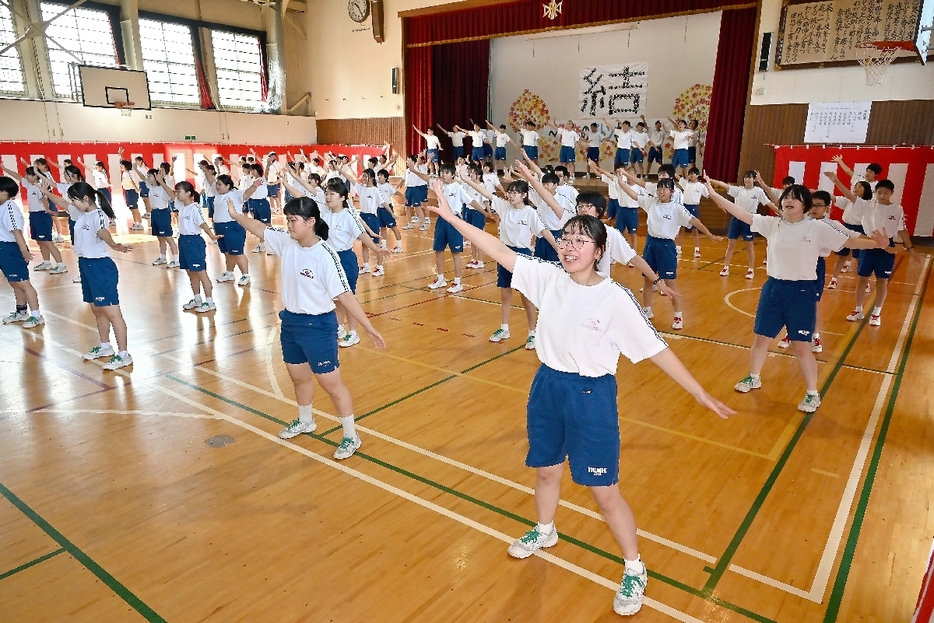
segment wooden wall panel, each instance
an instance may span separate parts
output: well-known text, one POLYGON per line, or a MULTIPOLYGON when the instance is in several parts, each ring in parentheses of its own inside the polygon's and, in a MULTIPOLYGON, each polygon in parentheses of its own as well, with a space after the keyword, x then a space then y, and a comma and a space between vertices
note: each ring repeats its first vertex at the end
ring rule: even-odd
MULTIPOLYGON (((808 104, 784 104, 786 105, 747 106, 740 160, 740 172, 751 169, 758 169, 765 180, 771 180, 774 169, 774 154, 770 144, 803 144, 808 104)), ((904 101, 882 101, 873 103, 867 136, 866 145, 934 144, 934 100, 908 100, 904 101)))
POLYGON ((403 116, 386 118, 338 119, 317 119, 317 142, 321 144, 337 144, 358 145, 365 144, 378 145, 390 143, 397 152, 403 149, 405 138, 405 128, 403 116))

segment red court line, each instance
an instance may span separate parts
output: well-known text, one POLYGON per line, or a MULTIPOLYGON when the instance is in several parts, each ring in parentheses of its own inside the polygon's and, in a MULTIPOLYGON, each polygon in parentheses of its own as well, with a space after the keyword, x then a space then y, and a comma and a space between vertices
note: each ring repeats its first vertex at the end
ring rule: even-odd
POLYGON ((36 357, 50 362, 65 371, 77 377, 92 383, 107 390, 114 389, 114 387, 88 376, 69 366, 61 363, 43 354, 33 350, 25 346, 23 346, 24 351, 36 357))
POLYGON ((110 391, 116 388, 114 386, 106 389, 101 389, 93 392, 71 397, 66 400, 51 403, 26 410, 26 413, 29 413, 62 405, 66 403, 110 391))

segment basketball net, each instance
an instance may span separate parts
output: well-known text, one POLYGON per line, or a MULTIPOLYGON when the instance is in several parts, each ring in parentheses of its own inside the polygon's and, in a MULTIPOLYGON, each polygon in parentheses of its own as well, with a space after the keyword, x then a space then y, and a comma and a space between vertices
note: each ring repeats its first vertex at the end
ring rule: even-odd
POLYGON ((873 86, 882 84, 888 68, 901 51, 906 49, 904 42, 863 42, 855 45, 858 56, 858 62, 864 67, 866 74, 866 86, 873 86))
POLYGON ((128 117, 132 116, 133 106, 135 106, 135 102, 115 102, 114 105, 120 112, 122 116, 128 117))

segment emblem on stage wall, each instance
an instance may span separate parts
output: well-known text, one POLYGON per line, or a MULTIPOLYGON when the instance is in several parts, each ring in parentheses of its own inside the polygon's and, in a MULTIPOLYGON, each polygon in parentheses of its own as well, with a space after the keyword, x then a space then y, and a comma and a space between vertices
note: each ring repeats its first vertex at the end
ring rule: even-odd
POLYGON ((562 12, 562 8, 563 2, 556 2, 556 0, 552 0, 548 3, 543 5, 543 17, 546 17, 551 20, 555 20, 562 12))

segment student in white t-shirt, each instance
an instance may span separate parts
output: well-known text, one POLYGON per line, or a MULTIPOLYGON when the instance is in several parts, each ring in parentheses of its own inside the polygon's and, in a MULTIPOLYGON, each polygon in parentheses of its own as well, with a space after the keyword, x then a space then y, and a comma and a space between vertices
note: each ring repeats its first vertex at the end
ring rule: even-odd
POLYGON ((604 122, 610 127, 615 128, 612 133, 616 142, 616 150, 614 160, 614 169, 620 164, 628 167, 630 160, 632 147, 633 135, 630 122, 627 120, 612 122, 604 118, 604 122))
POLYGON ((401 240, 401 233, 394 216, 394 205, 392 199, 399 191, 389 181, 389 172, 381 168, 377 173, 377 188, 380 194, 380 203, 377 213, 380 227, 381 247, 387 248, 387 238, 390 230, 395 237, 395 244, 392 249, 392 253, 403 253, 403 248, 401 240))
POLYGON ((20 176, 17 171, 12 170, 0 164, 4 172, 22 185, 25 190, 23 202, 29 213, 30 236, 37 244, 43 261, 32 269, 38 271, 47 271, 51 274, 60 274, 67 273, 68 269, 64 262, 60 251, 53 241, 53 225, 55 212, 49 208, 48 201, 44 196, 40 187, 40 178, 33 166, 26 167, 24 176, 20 176), (53 266, 49 259, 53 259, 57 263, 53 266))
POLYGON ((520 130, 519 133, 522 139, 522 149, 526 157, 532 162, 537 164, 539 153, 538 142, 540 138, 540 134, 536 130, 536 124, 531 120, 526 120, 525 129, 520 130))
MULTIPOLYGON (((653 163, 657 163, 660 167, 663 162, 663 158, 664 146, 668 135, 664 126, 660 120, 656 120, 653 128, 647 129, 649 141, 648 145, 646 174, 651 174, 651 168, 653 163)), ((641 118, 643 122, 647 124, 644 114, 641 118)))
POLYGON ((312 411, 315 379, 330 397, 336 408, 343 431, 343 437, 333 455, 336 460, 344 460, 353 455, 362 443, 354 425, 353 399, 340 374, 338 355, 336 300, 359 322, 378 348, 385 348, 385 341, 373 326, 351 289, 336 251, 325 242, 329 236, 329 226, 322 218, 316 201, 303 197, 289 201, 284 210, 288 229, 284 230, 271 227, 231 210, 232 219, 261 239, 281 260, 281 282, 283 310, 279 315, 282 323, 280 337, 284 361, 293 383, 300 415, 278 434, 284 440, 315 431, 316 427, 312 411))
MULTIPOLYGON (((845 197, 835 197, 835 205, 844 210, 841 219, 844 225, 848 229, 861 234, 865 233, 862 226, 861 216, 854 203, 845 197)), ((850 254, 858 262, 860 251, 844 248, 837 252, 832 274, 828 289, 836 289, 838 285, 837 281, 841 272, 848 272, 850 268, 849 264, 850 254)), ((873 196, 873 189, 866 180, 855 182, 852 192, 858 198, 870 201, 873 196)))
MULTIPOLYGON (((381 240, 379 233, 380 229, 378 211, 380 205, 382 201, 380 192, 376 185, 375 175, 371 169, 365 169, 359 178, 350 167, 344 167, 341 172, 351 179, 353 183, 351 187, 358 198, 359 206, 359 214, 367 232, 371 235, 374 243, 379 244, 381 240)), ((362 249, 363 265, 359 274, 370 274, 371 270, 369 262, 370 250, 365 244, 362 249)), ((373 277, 380 277, 386 275, 381 256, 377 255, 375 268, 372 272, 373 277)))
POLYGON ((560 144, 559 162, 567 167, 572 180, 575 176, 576 156, 577 146, 581 138, 573 122, 568 121, 563 124, 557 124, 557 131, 560 144))
POLYGON ((187 272, 194 297, 181 308, 186 311, 191 310, 200 313, 214 311, 216 307, 213 298, 213 285, 207 272, 206 259, 206 245, 201 232, 205 233, 216 243, 216 237, 205 221, 199 201, 199 195, 189 181, 180 181, 174 187, 174 197, 183 205, 179 211, 178 223, 179 235, 178 243, 179 251, 179 267, 187 272), (202 300, 201 293, 203 288, 205 298, 202 300))
POLYGON ((464 139, 468 133, 457 125, 454 125, 451 131, 446 130, 441 124, 437 124, 438 128, 451 139, 452 145, 452 159, 456 161, 458 157, 464 156, 464 139))
POLYGON ((10 177, 0 177, 0 270, 14 291, 15 303, 15 310, 2 319, 2 324, 24 322, 24 328, 33 329, 45 323, 39 308, 38 295, 29 278, 29 263, 33 258, 23 232, 24 226, 23 213, 19 205, 13 200, 19 192, 19 184, 10 177))
POLYGON ((160 256, 152 262, 152 266, 164 266, 168 269, 178 268, 178 247, 174 237, 171 212, 174 201, 174 181, 170 186, 166 180, 166 176, 161 168, 149 170, 147 178, 150 195, 151 219, 152 234, 157 237, 159 244, 160 256), (167 246, 171 251, 173 259, 167 259, 167 246))
MULTIPOLYGON (((850 188, 858 197, 866 192, 860 193, 856 186, 864 183, 869 190, 869 196, 864 196, 865 200, 870 200, 875 190, 877 182, 881 177, 883 170, 881 165, 873 162, 868 164, 863 174, 859 174, 845 164, 842 155, 836 155, 830 159, 836 162, 845 175, 849 176, 851 181, 850 188)), ((853 204, 849 203, 850 209, 845 206, 844 222, 849 223, 853 218, 854 211, 850 208, 853 204), (848 211, 850 220, 846 220, 848 211)), ((848 272, 850 268, 849 257, 846 257, 846 265, 841 267, 843 272, 848 272)), ((834 277, 838 277, 840 272, 837 268, 840 263, 839 257, 834 270, 834 277)), ((855 231, 863 232, 857 215, 854 224, 860 228, 855 231)), ((858 262, 859 252, 854 250, 852 254, 853 260, 858 262)), ((849 255, 848 250, 844 249, 847 256, 849 255)), ((835 287, 833 280, 831 284, 835 287)))
MULTIPOLYGON (((456 228, 446 221, 437 221, 435 228, 432 247, 435 253, 436 265, 436 277, 427 287, 433 290, 445 288, 447 284, 444 274, 444 249, 450 249, 454 266, 454 282, 452 286, 447 288, 447 292, 454 294, 464 291, 461 281, 463 268, 462 255, 464 244, 463 237, 456 228)), ((455 178, 455 168, 453 164, 445 163, 441 166, 442 187, 432 186, 433 191, 440 188, 451 210, 460 217, 465 205, 469 205, 472 200, 463 187, 455 178)), ((416 175, 429 182, 427 175, 415 170, 416 175)))
MULTIPOLYGON (((678 180, 678 184, 681 188, 683 205, 694 217, 699 218, 700 214, 699 209, 701 198, 708 196, 706 187, 703 183, 699 181, 700 172, 697 167, 691 167, 686 178, 682 177, 678 180)), ((698 260, 701 256, 699 244, 699 234, 696 228, 691 227, 695 244, 693 257, 698 260)), ((681 251, 680 247, 683 232, 679 232, 676 242, 679 256, 681 251)))
POLYGON ((317 203, 322 214, 327 210, 325 192, 321 186, 321 178, 319 174, 314 172, 310 173, 306 177, 300 174, 297 163, 292 163, 289 168, 287 178, 282 178, 286 188, 293 198, 305 196, 312 199, 317 203))
MULTIPOLYGON (((492 193, 482 194, 481 189, 489 190, 481 180, 482 172, 480 166, 476 164, 472 164, 465 174, 458 174, 458 179, 462 184, 467 195, 471 200, 463 209, 461 217, 476 227, 484 229, 487 216, 493 217, 486 205, 488 198, 492 193)), ((471 259, 465 264, 465 268, 472 269, 481 269, 485 266, 482 254, 478 248, 471 247, 471 259)), ((484 166, 490 164, 485 162, 484 166)))
POLYGON ((428 167, 420 161, 420 156, 411 153, 406 160, 406 172, 403 179, 407 224, 403 226, 403 230, 412 230, 416 224, 421 222, 420 231, 426 231, 430 225, 430 219, 425 212, 422 205, 428 202, 428 167))
POLYGON ((426 159, 428 166, 430 172, 435 175, 439 175, 440 153, 441 147, 439 138, 435 136, 432 128, 428 127, 425 132, 421 132, 418 128, 413 125, 413 127, 418 134, 423 137, 426 143, 426 159))
POLYGON ((644 163, 649 149, 650 141, 646 126, 645 120, 638 122, 636 129, 632 133, 632 147, 630 151, 630 162, 640 176, 645 174, 645 168, 644 163))
POLYGON ((822 249, 838 249, 844 247, 868 249, 888 244, 884 233, 874 231, 873 240, 852 238, 822 222, 808 218, 807 214, 812 206, 812 196, 807 188, 799 185, 791 186, 782 193, 780 217, 755 214, 719 195, 707 180, 709 196, 716 204, 766 238, 768 259, 767 268, 769 277, 762 289, 757 309, 754 328, 755 336, 750 355, 750 373, 735 385, 736 392, 746 393, 762 386, 760 374, 767 357, 769 344, 786 327, 806 385, 807 394, 797 407, 801 412, 814 412, 822 403, 817 387, 817 364, 810 347, 816 320, 817 265, 822 249))
POLYGON ((225 269, 216 280, 217 284, 236 281, 234 267, 238 267, 242 273, 237 285, 243 287, 249 286, 251 282, 249 271, 248 259, 244 252, 246 231, 230 214, 230 203, 228 199, 232 201, 235 211, 242 213, 244 209, 244 201, 243 192, 234 187, 234 183, 230 175, 214 175, 206 170, 206 176, 209 182, 215 184, 216 191, 213 229, 218 238, 218 247, 221 253, 225 255, 225 269))
POLYGON ((506 130, 506 124, 501 124, 498 129, 494 127, 489 120, 486 120, 486 125, 488 129, 494 132, 493 137, 494 146, 493 161, 492 165, 496 171, 504 172, 506 165, 507 155, 506 148, 508 144, 513 142, 506 130))
POLYGON ((672 138, 674 151, 671 163, 676 169, 680 167, 682 176, 686 176, 688 167, 690 163, 690 155, 689 148, 691 139, 696 137, 696 133, 687 128, 687 123, 684 119, 680 119, 676 122, 669 117, 668 119, 674 127, 669 131, 668 136, 672 138))
POLYGON ((637 248, 636 244, 639 221, 638 211, 639 205, 637 200, 632 198, 621 190, 620 186, 624 184, 628 185, 638 194, 640 185, 629 183, 628 179, 638 179, 633 168, 627 167, 620 163, 613 173, 601 168, 596 162, 590 160, 589 165, 594 173, 600 176, 601 180, 607 184, 608 194, 610 199, 607 211, 608 218, 614 220, 614 229, 625 236, 630 247, 637 248))
POLYGON ((622 615, 634 615, 641 607, 648 576, 639 555, 635 519, 618 486, 620 445, 616 374, 620 354, 635 363, 649 358, 702 404, 724 418, 734 412, 708 394, 691 375, 644 316, 630 291, 596 272, 595 267, 606 248, 606 229, 597 217, 577 216, 567 222, 558 241, 561 265, 531 258, 513 251, 495 237, 460 220, 448 207, 442 194, 434 211, 513 274, 512 285, 539 308, 535 349, 542 364, 533 383, 527 410, 528 452, 525 464, 536 469, 537 525, 508 548, 510 556, 523 559, 559 541, 553 519, 559 503, 564 464, 569 461, 573 482, 589 487, 625 558, 623 580, 614 600, 614 611, 622 615))
MULTIPOLYGON (((760 204, 767 206, 774 212, 779 213, 776 205, 771 202, 762 189, 756 186, 755 180, 758 175, 756 171, 749 171, 744 173, 742 186, 735 186, 710 178, 710 183, 713 187, 726 190, 729 196, 733 198, 734 203, 750 214, 756 214, 760 204)), ((730 221, 728 228, 728 245, 724 260, 724 266, 719 275, 724 278, 729 275, 731 260, 739 238, 745 240, 748 265, 745 279, 754 279, 755 261, 754 234, 748 222, 734 216, 730 221)))

